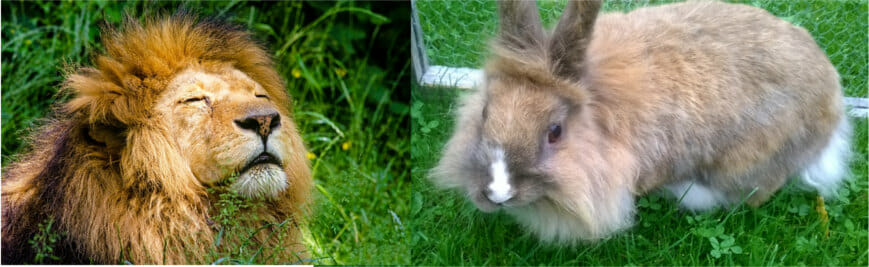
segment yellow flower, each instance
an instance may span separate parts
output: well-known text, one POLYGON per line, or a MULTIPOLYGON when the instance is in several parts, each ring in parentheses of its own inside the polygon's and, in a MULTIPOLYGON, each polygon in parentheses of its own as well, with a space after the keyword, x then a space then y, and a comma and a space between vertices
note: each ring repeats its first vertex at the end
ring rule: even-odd
POLYGON ((314 153, 308 152, 307 151, 306 157, 310 160, 312 160, 316 158, 317 157, 314 153))
POLYGON ((347 71, 342 68, 337 68, 336 70, 335 68, 335 73, 341 78, 343 78, 347 73, 347 71))
POLYGON ((293 68, 291 72, 293 77, 296 78, 300 78, 301 76, 301 71, 297 68, 293 68))
POLYGON ((341 147, 343 151, 344 149, 345 151, 350 149, 351 147, 351 142, 347 141, 348 142, 344 142, 341 147))

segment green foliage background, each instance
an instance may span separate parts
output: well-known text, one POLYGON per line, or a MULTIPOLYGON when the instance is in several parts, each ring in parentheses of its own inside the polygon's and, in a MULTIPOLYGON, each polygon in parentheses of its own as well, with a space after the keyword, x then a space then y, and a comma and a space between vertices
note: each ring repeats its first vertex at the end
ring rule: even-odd
MULTIPOLYGON (((406 243, 409 189, 409 91, 404 89, 409 83, 409 3, 393 2, 253 2, 241 1, 199 2, 137 1, 123 2, 101 1, 34 1, 16 2, 2 1, 2 161, 5 166, 27 148, 21 140, 45 117, 53 104, 64 101, 65 97, 55 95, 66 68, 89 65, 93 56, 103 49, 100 43, 99 25, 118 25, 126 13, 138 18, 173 12, 182 6, 203 16, 217 16, 245 26, 273 52, 278 70, 286 78, 288 90, 295 100, 295 117, 311 154, 316 184, 315 213, 306 232, 306 242, 317 264, 365 263, 370 264, 409 264, 410 250, 406 243)), ((222 263, 257 263, 234 259, 222 263)))

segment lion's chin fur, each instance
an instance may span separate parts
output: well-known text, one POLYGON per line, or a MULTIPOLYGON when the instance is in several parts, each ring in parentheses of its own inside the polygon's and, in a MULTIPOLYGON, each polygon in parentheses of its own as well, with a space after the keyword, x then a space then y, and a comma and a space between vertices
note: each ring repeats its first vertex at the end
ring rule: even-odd
POLYGON ((282 168, 273 164, 261 164, 252 167, 248 170, 240 175, 231 185, 231 189, 236 192, 241 196, 247 198, 260 198, 273 199, 279 196, 289 186, 286 174, 282 168))

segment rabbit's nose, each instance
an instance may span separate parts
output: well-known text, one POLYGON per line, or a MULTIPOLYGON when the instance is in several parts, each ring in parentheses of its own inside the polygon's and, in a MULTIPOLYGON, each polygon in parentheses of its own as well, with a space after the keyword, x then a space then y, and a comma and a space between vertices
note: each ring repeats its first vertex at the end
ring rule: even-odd
POLYGON ((484 191, 484 193, 488 199, 497 204, 503 203, 509 200, 515 196, 515 190, 507 183, 496 183, 492 182, 484 191))

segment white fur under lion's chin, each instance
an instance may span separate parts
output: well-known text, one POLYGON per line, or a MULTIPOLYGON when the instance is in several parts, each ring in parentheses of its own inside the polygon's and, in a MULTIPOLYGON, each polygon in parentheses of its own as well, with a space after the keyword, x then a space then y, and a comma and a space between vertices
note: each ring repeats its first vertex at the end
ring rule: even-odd
POLYGON ((241 196, 247 198, 263 198, 272 199, 276 197, 281 193, 286 190, 288 186, 287 175, 281 167, 273 164, 261 164, 252 167, 238 177, 231 186, 231 189, 241 196))

